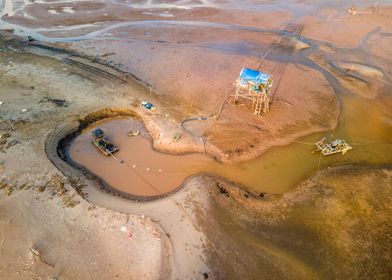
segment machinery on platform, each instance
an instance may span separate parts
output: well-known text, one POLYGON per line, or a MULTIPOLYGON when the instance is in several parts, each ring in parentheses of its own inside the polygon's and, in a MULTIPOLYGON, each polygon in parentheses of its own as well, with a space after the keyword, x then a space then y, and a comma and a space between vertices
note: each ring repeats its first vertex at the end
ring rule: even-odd
POLYGON ((234 102, 237 103, 240 98, 244 98, 252 101, 252 108, 255 114, 260 116, 261 112, 266 113, 269 111, 269 107, 272 100, 270 92, 270 88, 272 87, 272 82, 271 75, 255 70, 247 68, 243 68, 235 84, 236 90, 234 97, 234 102))
POLYGON ((107 156, 111 155, 116 152, 119 151, 119 148, 110 142, 106 139, 105 138, 105 134, 103 130, 99 128, 96 128, 96 129, 92 131, 92 142, 97 149, 102 153, 107 156))

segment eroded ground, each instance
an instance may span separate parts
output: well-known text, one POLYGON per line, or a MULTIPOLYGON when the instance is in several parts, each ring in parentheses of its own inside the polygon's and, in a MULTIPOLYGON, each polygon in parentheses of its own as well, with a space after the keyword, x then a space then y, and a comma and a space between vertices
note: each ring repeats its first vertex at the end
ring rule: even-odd
MULTIPOLYGON (((390 218, 392 116, 391 109, 391 55, 389 45, 392 32, 390 7, 364 1, 357 4, 358 14, 347 13, 350 3, 325 1, 297 3, 284 1, 267 2, 239 1, 59 1, 2 1, 1 29, 11 29, 25 40, 27 35, 41 41, 28 44, 5 32, 1 34, 0 57, 0 152, 0 176, 2 193, 0 199, 0 279, 27 279, 55 277, 59 279, 141 279, 201 279, 207 276, 213 279, 350 278, 389 279, 391 275, 390 218), (208 155, 230 163, 261 156, 259 163, 250 162, 255 171, 251 177, 260 176, 258 169, 270 169, 271 179, 293 175, 291 190, 281 196, 276 194, 282 181, 276 180, 263 198, 216 177, 195 176, 185 181, 181 189, 171 196, 147 203, 126 200, 100 190, 97 178, 72 167, 59 158, 57 146, 59 140, 82 123, 117 114, 133 115, 143 121, 156 149, 178 153, 193 151, 204 152, 203 141, 208 155), (270 50, 261 67, 274 76, 274 100, 271 112, 261 118, 253 115, 246 104, 236 106, 226 102, 217 120, 189 123, 183 128, 180 123, 189 117, 213 115, 218 112, 223 101, 232 91, 232 84, 242 67, 258 67, 261 56, 270 50), (308 149, 297 147, 317 141, 327 131, 343 136, 355 146, 346 158, 320 160, 307 155, 308 149), (152 113, 140 106, 142 99, 153 102, 158 110, 152 113), (333 166, 353 163, 374 168, 328 168, 333 166), (325 169, 295 188, 295 184, 318 170, 325 169), (147 216, 152 218, 121 214, 106 209, 147 216), (173 144, 173 134, 182 134, 181 140, 173 144), (49 43, 64 50, 44 47, 49 43), (270 165, 262 166, 263 154, 270 165), (282 148, 272 147, 292 143, 282 148)), ((262 182, 254 191, 263 191, 268 183, 262 182)))
POLYGON ((217 267, 225 267, 220 271, 216 272, 215 277, 222 279, 234 279, 231 275, 241 275, 246 279, 329 279, 333 278, 340 279, 388 279, 392 273, 391 258, 391 228, 389 216, 391 212, 390 199, 392 180, 390 169, 343 168, 322 172, 301 184, 294 191, 287 193, 277 200, 261 201, 229 187, 225 183, 208 180, 210 186, 209 191, 212 196, 208 213, 201 212, 200 221, 215 249, 210 251, 210 261, 217 267), (216 183, 227 189, 228 194, 222 194, 216 183))

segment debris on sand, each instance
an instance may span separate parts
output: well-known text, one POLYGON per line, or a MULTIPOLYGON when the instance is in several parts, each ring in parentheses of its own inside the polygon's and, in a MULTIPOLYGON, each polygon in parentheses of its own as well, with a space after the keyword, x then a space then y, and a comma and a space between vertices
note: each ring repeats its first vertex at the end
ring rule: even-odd
POLYGON ((63 202, 65 206, 69 208, 73 208, 80 203, 79 201, 75 200, 75 194, 67 196, 65 196, 63 198, 63 202))
POLYGON ((331 140, 331 137, 327 138, 328 137, 323 137, 321 140, 314 144, 317 146, 313 152, 319 152, 323 155, 330 155, 342 152, 343 156, 347 151, 352 149, 352 148, 345 140, 341 139, 339 139, 331 140))
POLYGON ((14 31, 14 29, 12 28, 3 28, 2 31, 10 33, 13 33, 14 31))
POLYGON ((5 191, 6 196, 11 196, 14 190, 15 189, 11 186, 8 186, 5 191))
POLYGON ((3 182, 0 181, 0 190, 1 190, 7 187, 9 185, 7 183, 3 182))
POLYGON ((5 134, 0 134, 0 139, 6 139, 10 137, 11 135, 8 133, 3 133, 5 134))
POLYGON ((53 104, 57 107, 68 107, 69 105, 67 101, 63 99, 60 99, 54 98, 45 97, 43 98, 38 102, 41 103, 48 102, 53 104))
POLYGON ((132 130, 128 132, 128 136, 131 137, 140 135, 140 131, 138 130, 132 130))
POLYGON ((139 99, 135 98, 133 98, 132 103, 131 103, 133 107, 139 107, 140 101, 139 99))
POLYGON ((359 12, 358 11, 355 6, 353 6, 349 8, 348 7, 347 12, 350 14, 355 15, 359 12))
POLYGON ((302 40, 301 40, 295 36, 288 36, 290 37, 285 37, 280 43, 281 46, 287 48, 292 48, 296 51, 299 51, 310 48, 311 46, 307 43, 302 40))
POLYGON ((147 109, 153 111, 157 110, 156 109, 155 106, 151 103, 146 101, 143 101, 141 104, 147 109))
POLYGON ((31 249, 30 250, 37 259, 42 263, 49 266, 49 267, 54 268, 54 265, 50 264, 42 259, 42 252, 33 246, 29 248, 31 249))
POLYGON ((10 140, 9 138, 11 137, 10 133, 7 133, 7 132, 3 134, 0 134, 0 151, 3 152, 11 147, 20 143, 19 141, 15 140, 10 140))
POLYGON ((351 6, 351 7, 347 9, 347 12, 352 15, 367 14, 380 14, 381 12, 377 4, 378 1, 377 0, 374 4, 374 10, 372 11, 359 11, 355 6, 351 6))
POLYGON ((62 180, 60 176, 53 176, 53 178, 45 185, 45 189, 49 189, 53 194, 58 196, 59 197, 63 196, 64 194, 68 192, 64 185, 65 184, 63 180, 62 180))
POLYGON ((30 249, 34 254, 35 255, 39 257, 41 256, 41 254, 39 250, 33 247, 30 248, 30 249))
POLYGON ((7 149, 11 147, 20 143, 20 142, 16 140, 14 140, 10 141, 6 146, 5 149, 7 149))
POLYGON ((172 141, 174 142, 178 142, 182 136, 181 134, 174 134, 172 137, 172 141))
POLYGON ((227 197, 231 197, 230 196, 228 192, 223 184, 218 182, 217 184, 216 182, 216 184, 219 189, 221 194, 225 194, 227 197))
POLYGON ((121 229, 121 231, 126 233, 128 237, 128 239, 132 239, 133 233, 133 231, 134 223, 130 222, 125 225, 121 226, 120 231, 121 229))

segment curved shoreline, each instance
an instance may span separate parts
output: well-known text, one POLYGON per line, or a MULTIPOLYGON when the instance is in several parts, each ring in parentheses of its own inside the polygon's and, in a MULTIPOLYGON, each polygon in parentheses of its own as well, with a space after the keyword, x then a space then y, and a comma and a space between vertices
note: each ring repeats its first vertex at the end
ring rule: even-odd
POLYGON ((55 167, 61 171, 66 177, 84 177, 89 180, 93 181, 97 184, 98 188, 109 194, 131 200, 142 202, 146 202, 159 199, 173 194, 182 188, 184 184, 184 182, 179 186, 171 191, 163 194, 150 196, 143 196, 135 195, 121 191, 113 187, 104 180, 86 168, 78 164, 70 158, 68 154, 69 144, 80 134, 81 130, 85 128, 89 125, 101 120, 114 117, 123 116, 131 117, 140 121, 141 121, 140 117, 132 110, 108 109, 103 109, 89 114, 77 122, 70 122, 55 130, 49 133, 45 141, 45 151, 47 156, 55 167))
MULTIPOLYGON (((131 200, 142 202, 147 202, 163 198, 172 195, 184 187, 188 179, 202 175, 215 176, 225 180, 219 176, 210 174, 205 172, 192 174, 185 179, 182 183, 171 191, 159 195, 143 196, 133 194, 121 191, 112 186, 99 176, 90 171, 89 169, 77 163, 70 158, 68 151, 70 143, 79 135, 81 131, 90 125, 101 120, 108 119, 115 117, 129 117, 139 121, 143 122, 136 112, 128 109, 103 109, 91 113, 82 118, 77 121, 67 123, 56 129, 48 134, 45 141, 45 152, 48 158, 57 169, 67 177, 74 177, 83 178, 95 182, 98 188, 107 193, 112 195, 131 200)), ((241 187, 241 189, 249 195, 257 198, 260 194, 241 187)))
MULTIPOLYGON (((147 202, 160 199, 172 195, 184 187, 188 179, 200 176, 211 176, 221 180, 230 180, 218 175, 212 174, 208 172, 200 172, 188 175, 181 184, 170 191, 157 195, 146 195, 148 196, 137 195, 119 190, 108 183, 102 178, 87 168, 75 162, 69 155, 69 148, 71 143, 80 133, 84 129, 90 125, 101 120, 117 117, 129 117, 134 119, 143 123, 143 121, 135 111, 127 109, 107 109, 109 108, 96 111, 89 114, 77 121, 67 123, 48 134, 45 141, 45 151, 47 156, 56 168, 60 170, 66 177, 71 177, 83 178, 93 182, 101 190, 111 195, 141 202, 147 202)), ((239 188, 248 195, 254 197, 264 197, 265 193, 259 193, 251 190, 247 187, 234 182, 233 183, 239 188)), ((349 164, 350 167, 368 167, 371 165, 355 164, 349 164)), ((302 181, 297 183, 297 186, 307 179, 316 175, 317 172, 308 175, 302 181)), ((372 164, 376 168, 380 168, 388 166, 388 164, 372 164)), ((343 166, 348 166, 345 163, 343 166)), ((324 169, 318 171, 326 170, 324 169)))

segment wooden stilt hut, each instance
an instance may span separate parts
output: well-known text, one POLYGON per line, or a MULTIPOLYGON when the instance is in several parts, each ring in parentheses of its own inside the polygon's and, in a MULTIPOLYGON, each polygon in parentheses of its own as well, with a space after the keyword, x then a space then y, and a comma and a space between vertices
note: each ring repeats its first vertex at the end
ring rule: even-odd
POLYGON ((270 75, 261 72, 253 69, 243 68, 235 84, 236 90, 234 101, 236 104, 240 97, 247 99, 252 101, 252 108, 255 114, 260 116, 261 112, 266 113, 269 111, 269 107, 271 100, 269 90, 272 86, 272 80, 270 75))

